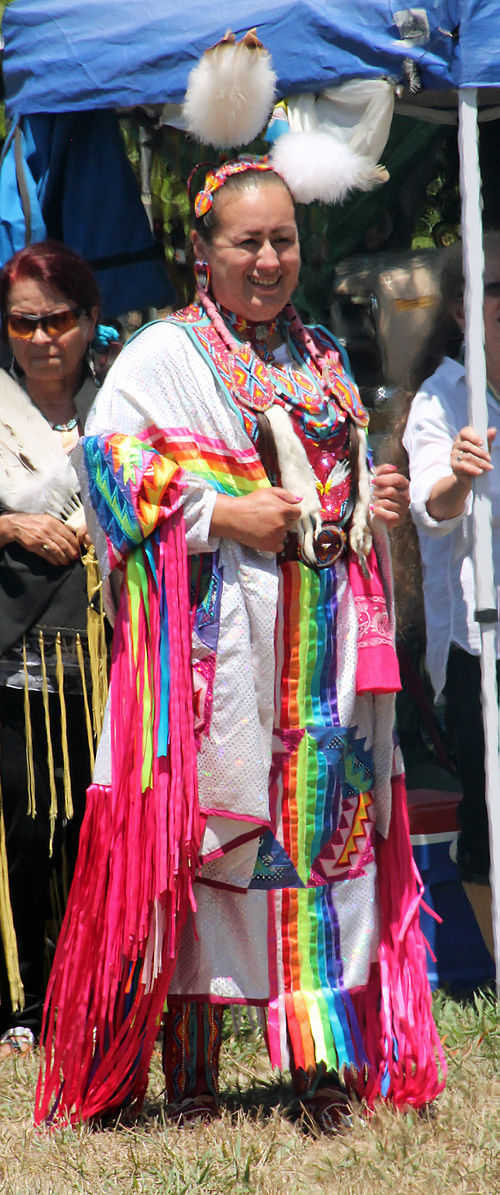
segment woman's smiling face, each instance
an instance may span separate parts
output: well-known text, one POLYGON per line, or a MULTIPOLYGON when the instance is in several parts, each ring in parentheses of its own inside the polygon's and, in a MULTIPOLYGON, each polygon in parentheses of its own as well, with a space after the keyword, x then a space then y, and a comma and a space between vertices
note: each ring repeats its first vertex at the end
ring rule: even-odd
POLYGON ((217 223, 209 243, 194 232, 193 243, 197 258, 208 261, 211 273, 211 289, 214 297, 223 307, 252 322, 271 321, 290 300, 297 284, 300 266, 300 250, 293 202, 284 184, 260 180, 247 190, 222 192, 217 196, 217 223))

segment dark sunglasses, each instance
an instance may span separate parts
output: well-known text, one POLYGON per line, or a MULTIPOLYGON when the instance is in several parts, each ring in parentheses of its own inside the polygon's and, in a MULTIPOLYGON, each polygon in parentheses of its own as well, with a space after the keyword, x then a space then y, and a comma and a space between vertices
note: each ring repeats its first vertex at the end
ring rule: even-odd
POLYGON ((500 281, 492 281, 484 286, 484 295, 491 297, 500 297, 500 281))
POLYGON ((40 326, 46 335, 53 337, 59 337, 76 326, 80 317, 84 313, 82 308, 66 308, 41 316, 28 314, 10 313, 7 319, 8 334, 13 338, 29 341, 33 338, 36 329, 40 326))

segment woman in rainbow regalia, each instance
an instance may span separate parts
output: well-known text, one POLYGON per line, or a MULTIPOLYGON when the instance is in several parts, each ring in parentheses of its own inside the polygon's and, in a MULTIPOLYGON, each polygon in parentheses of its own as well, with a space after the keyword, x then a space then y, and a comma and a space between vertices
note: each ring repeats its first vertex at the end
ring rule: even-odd
POLYGON ((108 597, 116 612, 110 703, 82 833, 79 861, 46 1004, 37 1116, 77 1120, 139 1103, 147 1086, 149 1059, 163 1018, 167 1113, 181 1122, 218 1115, 218 1061, 223 1011, 228 1003, 258 1008, 273 1066, 290 1069, 300 1106, 326 1132, 348 1122, 353 1098, 419 1107, 433 1100, 444 1084, 444 1062, 431 1011, 399 752, 393 741, 394 691, 400 686, 394 649, 390 567, 386 529, 407 507, 406 481, 389 465, 370 472, 366 453, 368 419, 341 348, 325 328, 306 329, 290 302, 299 274, 300 254, 293 201, 287 186, 266 160, 241 159, 209 172, 195 202, 196 303, 140 331, 115 362, 90 416, 81 448, 80 473, 108 597))

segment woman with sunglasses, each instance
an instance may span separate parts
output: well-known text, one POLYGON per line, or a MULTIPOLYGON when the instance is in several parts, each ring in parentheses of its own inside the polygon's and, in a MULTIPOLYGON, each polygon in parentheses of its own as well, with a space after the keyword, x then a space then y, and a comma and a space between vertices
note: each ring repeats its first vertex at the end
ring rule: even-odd
MULTIPOLYGON (((488 427, 487 444, 468 423, 466 382, 462 346, 464 322, 461 242, 446 251, 441 278, 441 303, 431 336, 414 367, 414 389, 403 405, 400 424, 409 461, 412 516, 417 529, 422 564, 427 648, 427 665, 436 698, 444 691, 446 702, 446 715, 463 794, 458 811, 460 831, 457 846, 457 863, 464 886, 490 954, 494 955, 491 917, 490 864, 484 772, 484 745, 480 693, 480 630, 474 615, 474 583, 472 553, 472 487, 474 479, 486 471, 492 504, 495 584, 500 585, 500 414, 500 232, 485 234, 484 319, 487 378, 488 427)), ((408 562, 406 555, 401 567, 407 572, 408 562)))
MULTIPOLYGON (((77 658, 77 632, 85 644, 87 605, 86 579, 79 548, 88 542, 84 523, 69 525, 63 502, 60 509, 52 503, 57 465, 64 474, 67 460, 77 442, 97 389, 88 360, 99 311, 99 290, 89 267, 77 254, 62 244, 47 241, 20 250, 4 267, 0 277, 0 305, 3 341, 13 357, 9 375, 0 373, 0 398, 3 433, 15 436, 18 471, 7 468, 4 455, 0 479, 0 680, 1 786, 11 908, 2 910, 0 950, 0 1058, 26 1050, 39 1033, 45 984, 45 927, 56 804, 67 819, 73 802, 76 817, 66 827, 66 849, 71 869, 90 771, 80 668, 77 658), (44 447, 37 466, 30 457, 33 429, 44 447), (25 499, 20 499, 17 473, 26 474, 25 499), (58 697, 61 666, 64 672, 63 701, 58 697), (68 756, 63 753, 62 738, 67 745, 71 788, 68 783, 68 756), (19 988, 15 975, 22 980, 24 1000, 19 988)), ((61 840, 56 830, 53 856, 60 857, 61 840)))

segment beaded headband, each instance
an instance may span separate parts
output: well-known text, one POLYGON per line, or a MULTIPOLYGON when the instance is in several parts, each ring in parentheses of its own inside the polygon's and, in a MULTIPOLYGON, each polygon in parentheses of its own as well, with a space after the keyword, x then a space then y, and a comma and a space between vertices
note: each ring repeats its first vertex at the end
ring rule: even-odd
POLYGON ((250 156, 223 163, 219 168, 209 171, 205 178, 204 188, 197 193, 194 200, 194 211, 197 218, 202 217, 211 209, 213 202, 213 196, 217 190, 223 187, 228 178, 234 175, 248 171, 264 171, 277 173, 268 156, 254 157, 250 156))

